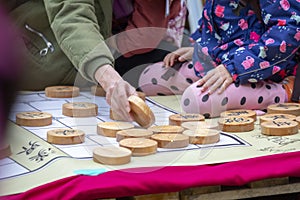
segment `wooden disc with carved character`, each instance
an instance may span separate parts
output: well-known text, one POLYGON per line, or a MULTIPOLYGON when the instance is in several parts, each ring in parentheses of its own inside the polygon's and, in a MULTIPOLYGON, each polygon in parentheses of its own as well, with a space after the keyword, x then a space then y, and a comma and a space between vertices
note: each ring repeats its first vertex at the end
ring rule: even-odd
POLYGON ((174 134, 182 134, 182 133, 184 130, 184 128, 180 126, 172 125, 157 125, 155 126, 150 127, 147 129, 151 131, 155 134, 161 133, 174 134))
POLYGON ((124 139, 129 138, 150 138, 150 137, 153 133, 153 132, 147 129, 137 128, 133 128, 131 129, 127 129, 119 131, 116 134, 116 138, 117 142, 118 142, 124 139))
MULTIPOLYGON (((120 121, 122 121, 122 118, 118 116, 119 115, 110 108, 109 111, 109 118, 113 120, 120 121)), ((146 99, 146 94, 142 92, 137 92, 139 98, 140 97, 144 102, 146 99)))
POLYGON ((122 130, 134 128, 134 125, 128 122, 99 122, 97 125, 97 132, 100 136, 101 135, 109 137, 116 137, 116 134, 117 132, 122 130))
MULTIPOLYGON (((122 121, 122 118, 118 116, 119 115, 110 108, 110 116, 109 114, 110 118, 110 119, 120 121, 122 121)), ((146 100, 146 94, 142 92, 137 91, 138 96, 144 101, 146 100)))
POLYGON ((296 118, 296 116, 295 115, 285 114, 279 114, 273 113, 275 114, 267 114, 260 116, 260 124, 267 121, 273 121, 279 119, 295 120, 296 118))
POLYGON ((182 127, 185 129, 195 130, 196 129, 217 129, 219 128, 218 123, 217 123, 213 121, 191 121, 189 122, 185 122, 181 124, 181 128, 182 127))
POLYGON ((298 133, 298 123, 295 121, 290 120, 286 119, 276 119, 278 120, 268 121, 261 123, 261 133, 265 135, 280 136, 292 135, 298 133))
POLYGON ((2 159, 10 156, 12 152, 11 151, 10 145, 8 144, 1 144, 0 147, 0 160, 2 159))
POLYGON ((210 129, 204 129, 200 128, 202 129, 188 130, 186 130, 182 133, 185 135, 189 136, 189 143, 192 144, 211 144, 219 142, 220 138, 220 134, 218 130, 210 129))
POLYGON ((227 132, 245 132, 252 131, 254 128, 254 120, 253 118, 237 117, 224 117, 226 118, 221 118, 219 121, 219 126, 220 130, 227 132))
POLYGON ((75 144, 79 144, 84 142, 85 140, 85 134, 82 130, 70 129, 66 128, 63 128, 59 129, 49 130, 47 133, 47 140, 49 143, 56 144, 64 145, 75 144))
POLYGON ((267 109, 267 113, 270 114, 275 114, 273 113, 280 114, 289 114, 293 115, 298 116, 300 115, 300 104, 298 103, 280 103, 278 104, 273 104, 268 106, 267 109))
POLYGON ((233 110, 229 110, 225 111, 220 114, 220 117, 238 117, 253 118, 255 121, 256 119, 256 112, 252 110, 242 109, 237 109, 233 110))
POLYGON ((133 95, 128 98, 128 99, 130 106, 131 111, 130 112, 134 120, 135 121, 142 127, 147 128, 151 126, 155 121, 155 117, 152 111, 149 106, 145 103, 146 102, 139 97, 134 95, 133 95))
POLYGON ((79 96, 80 92, 80 89, 78 87, 72 86, 50 86, 45 88, 45 94, 47 97, 56 98, 70 98, 79 96))
POLYGON ((135 156, 144 156, 156 153, 158 143, 155 141, 151 139, 143 138, 128 138, 121 140, 119 143, 120 146, 123 147, 127 148, 132 151, 132 155, 135 156))
POLYGON ((95 161, 95 162, 107 165, 120 165, 129 163, 131 161, 131 157, 132 153, 129 149, 123 147, 111 146, 104 146, 102 147, 98 147, 93 150, 93 161, 95 161))
POLYGON ((173 114, 169 116, 169 125, 175 125, 180 126, 183 122, 196 121, 204 121, 205 119, 205 117, 204 116, 200 114, 186 113, 184 114, 173 114))
POLYGON ((19 126, 24 126, 37 127, 51 125, 52 123, 52 116, 50 113, 44 112, 33 111, 31 112, 21 112, 16 114, 16 124, 21 125, 19 126))
POLYGON ((63 115, 71 117, 90 117, 97 116, 98 112, 98 108, 97 104, 86 102, 74 102, 70 103, 67 103, 63 104, 62 113, 63 115))
POLYGON ((99 85, 95 85, 91 86, 91 93, 96 96, 98 96, 105 97, 106 95, 106 93, 104 89, 99 85))
POLYGON ((189 145, 189 138, 187 135, 181 134, 170 134, 163 133, 159 134, 153 134, 150 138, 158 142, 158 147, 161 148, 183 148, 189 145))

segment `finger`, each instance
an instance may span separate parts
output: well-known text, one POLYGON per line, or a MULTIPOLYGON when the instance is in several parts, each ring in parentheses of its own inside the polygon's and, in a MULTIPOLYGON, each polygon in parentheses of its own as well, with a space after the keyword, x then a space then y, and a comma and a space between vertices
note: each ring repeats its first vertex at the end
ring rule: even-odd
POLYGON ((184 53, 180 56, 179 56, 178 60, 182 62, 186 60, 187 60, 187 56, 188 54, 186 52, 184 53))
POLYGON ((129 115, 130 109, 129 103, 128 100, 128 95, 134 94, 135 92, 134 88, 132 93, 131 88, 129 88, 129 84, 128 84, 125 82, 118 82, 118 84, 114 89, 112 92, 111 97, 111 107, 113 111, 117 114, 119 118, 125 121, 129 121, 131 120, 131 116, 129 115))
POLYGON ((223 93, 226 89, 232 82, 232 80, 226 79, 221 86, 218 91, 218 95, 219 94, 223 93))
POLYGON ((132 119, 129 113, 130 111, 129 103, 128 102, 124 102, 123 98, 122 100, 121 98, 119 102, 117 102, 115 101, 112 105, 112 109, 116 114, 119 118, 120 120, 125 121, 132 121, 132 119))
POLYGON ((177 59, 181 62, 186 61, 187 60, 185 56, 186 55, 183 55, 181 56, 177 59))
POLYGON ((199 79, 201 80, 198 80, 197 85, 197 86, 201 86, 206 82, 202 79, 199 79))
POLYGON ((177 60, 178 56, 179 55, 173 54, 170 56, 170 64, 169 62, 170 66, 173 66, 177 60))
POLYGON ((189 53, 190 52, 186 52, 177 59, 181 62, 188 60, 189 60, 189 56, 190 58, 189 53))
POLYGON ((210 79, 212 79, 213 75, 212 73, 208 73, 201 79, 202 87, 202 91, 205 91, 207 88, 211 83, 209 82, 211 82, 210 79))
POLYGON ((130 108, 129 104, 123 107, 126 108, 122 111, 124 111, 123 114, 125 115, 123 115, 126 121, 133 121, 133 119, 131 115, 130 114, 130 108))
POLYGON ((170 53, 166 55, 163 61, 165 66, 165 67, 169 67, 170 65, 170 57, 172 53, 170 53))
POLYGON ((218 82, 218 77, 213 75, 214 76, 209 76, 209 79, 206 80, 202 87, 202 91, 204 91, 211 87, 217 80, 218 82))
POLYGON ((106 90, 106 101, 111 107, 111 101, 112 97, 111 97, 113 90, 112 92, 113 88, 109 88, 107 92, 106 90))
MULTIPOLYGON (((203 84, 205 84, 208 79, 209 79, 211 75, 209 74, 206 75, 199 80, 198 81, 198 86, 203 86, 203 84)), ((202 88, 202 92, 203 91, 206 89, 202 88)))
POLYGON ((224 82, 224 80, 220 78, 219 79, 215 79, 217 80, 211 85, 209 89, 208 94, 213 94, 217 89, 221 87, 224 82))
POLYGON ((172 61, 173 57, 172 59, 173 55, 174 57, 173 53, 171 53, 167 55, 166 60, 166 67, 171 67, 172 65, 172 61))

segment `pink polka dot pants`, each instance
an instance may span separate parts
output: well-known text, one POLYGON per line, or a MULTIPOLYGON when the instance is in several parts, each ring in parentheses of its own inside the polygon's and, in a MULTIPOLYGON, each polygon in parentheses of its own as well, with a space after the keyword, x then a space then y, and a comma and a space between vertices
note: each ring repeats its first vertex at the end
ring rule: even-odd
POLYGON ((235 109, 244 109, 261 110, 266 109, 268 105, 276 103, 281 103, 285 102, 286 97, 286 93, 282 86, 282 84, 262 82, 254 84, 247 84, 245 85, 231 84, 221 95, 216 92, 208 96, 207 92, 201 92, 201 87, 197 86, 197 82, 187 88, 184 92, 182 96, 181 102, 182 108, 185 112, 192 113, 199 113, 204 115, 207 117, 218 117, 220 113, 226 110, 235 109))
POLYGON ((149 96, 164 95, 175 95, 182 94, 186 88, 199 79, 200 78, 196 76, 191 62, 186 62, 182 64, 178 71, 173 68, 167 68, 163 66, 163 62, 159 62, 148 66, 142 73, 139 79, 139 87, 145 94, 149 96))

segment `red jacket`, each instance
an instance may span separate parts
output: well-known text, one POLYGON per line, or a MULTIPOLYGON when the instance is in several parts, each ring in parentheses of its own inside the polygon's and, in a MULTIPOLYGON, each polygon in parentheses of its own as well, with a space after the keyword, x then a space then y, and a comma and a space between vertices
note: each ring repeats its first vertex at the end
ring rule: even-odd
POLYGON ((134 9, 131 16, 128 21, 128 24, 125 30, 116 36, 116 42, 119 52, 125 56, 125 57, 129 57, 136 54, 140 54, 148 52, 152 50, 158 46, 158 45, 165 37, 168 25, 168 21, 175 18, 179 13, 181 9, 181 0, 173 0, 169 8, 170 12, 168 16, 166 16, 166 1, 160 0, 134 0, 134 9))

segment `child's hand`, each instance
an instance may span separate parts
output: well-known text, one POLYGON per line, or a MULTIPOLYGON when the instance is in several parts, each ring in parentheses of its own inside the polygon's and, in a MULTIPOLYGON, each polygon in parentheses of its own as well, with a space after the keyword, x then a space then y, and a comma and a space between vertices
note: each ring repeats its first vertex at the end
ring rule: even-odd
POLYGON ((223 64, 222 64, 209 71, 203 78, 198 81, 198 85, 201 86, 202 86, 202 92, 206 91, 208 88, 208 94, 212 94, 214 92, 218 89, 218 94, 220 94, 225 91, 225 90, 233 81, 232 77, 231 76, 228 71, 223 64))
POLYGON ((193 47, 182 47, 173 52, 166 55, 163 61, 165 67, 171 67, 175 64, 174 63, 178 61, 179 62, 188 61, 192 59, 193 51, 193 47))

